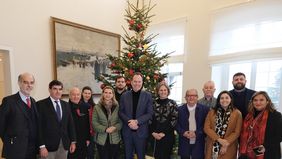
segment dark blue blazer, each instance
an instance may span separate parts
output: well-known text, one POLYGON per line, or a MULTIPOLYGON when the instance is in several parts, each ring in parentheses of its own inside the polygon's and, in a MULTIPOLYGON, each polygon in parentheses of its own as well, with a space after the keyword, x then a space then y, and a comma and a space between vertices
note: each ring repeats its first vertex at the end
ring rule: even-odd
MULTIPOLYGON (((153 114, 153 108, 152 97, 150 93, 145 91, 141 91, 137 107, 136 114, 136 119, 138 122, 139 128, 137 129, 137 133, 138 137, 143 138, 149 137, 148 136, 148 122, 151 118, 153 114)), ((124 136, 130 135, 132 132, 128 125, 128 121, 132 119, 133 109, 132 92, 131 90, 126 92, 121 96, 120 102, 120 106, 119 115, 122 121, 123 121, 123 125, 122 132, 124 136)))
MULTIPOLYGON (((22 100, 18 92, 15 94, 4 98, 2 104, 0 108, 0 136, 3 142, 3 149, 2 156, 9 159, 16 159, 25 158, 26 152, 28 145, 29 128, 28 124, 31 119, 28 113, 24 108, 24 107, 28 107, 27 106, 22 100)), ((36 105, 35 101, 33 98, 29 98, 31 99, 32 110, 33 108, 36 122, 38 119, 38 113, 35 105, 36 105)))
POLYGON ((38 111, 39 115, 39 145, 45 145, 48 151, 52 152, 53 151, 57 151, 59 146, 60 141, 62 140, 62 143, 65 150, 68 150, 70 146, 71 142, 75 142, 76 141, 76 137, 75 128, 72 116, 71 109, 68 103, 62 100, 60 100, 61 105, 62 109, 62 117, 61 121, 58 121, 58 119, 50 97, 44 99, 37 102, 38 111))
MULTIPOLYGON (((198 105, 197 103, 195 112, 196 124, 196 141, 194 149, 192 153, 192 158, 204 158, 205 138, 206 134, 205 136, 203 129, 206 116, 209 110, 209 107, 199 104, 198 105)), ((176 129, 179 135, 179 145, 178 154, 183 157, 189 157, 189 156, 191 149, 190 140, 183 136, 184 132, 189 130, 189 123, 188 121, 189 117, 189 113, 186 102, 185 104, 184 104, 178 108, 178 121, 176 127, 176 129)))

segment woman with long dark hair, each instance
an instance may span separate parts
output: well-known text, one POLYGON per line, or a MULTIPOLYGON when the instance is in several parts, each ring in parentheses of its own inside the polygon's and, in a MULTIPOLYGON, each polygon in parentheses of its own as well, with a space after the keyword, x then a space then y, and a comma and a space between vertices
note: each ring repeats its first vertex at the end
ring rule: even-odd
POLYGON ((211 110, 209 112, 206 118, 204 126, 204 130, 207 135, 205 159, 236 159, 237 155, 238 142, 238 138, 240 134, 242 122, 242 116, 240 111, 233 106, 233 99, 231 94, 227 91, 222 91, 218 96, 216 106, 211 110))
POLYGON ((95 105, 93 98, 93 93, 92 89, 88 86, 84 86, 86 87, 83 87, 81 97, 81 105, 87 109, 88 109, 89 119, 90 126, 89 124, 90 130, 90 135, 91 135, 90 139, 90 143, 88 144, 87 151, 87 159, 94 159, 95 149, 95 144, 93 139, 94 135, 94 131, 91 123, 92 121, 92 115, 93 109, 95 105))

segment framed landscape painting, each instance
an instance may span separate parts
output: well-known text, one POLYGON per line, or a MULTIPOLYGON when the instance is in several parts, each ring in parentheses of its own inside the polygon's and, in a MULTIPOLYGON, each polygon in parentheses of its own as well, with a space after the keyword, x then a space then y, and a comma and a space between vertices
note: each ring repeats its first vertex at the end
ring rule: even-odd
POLYGON ((100 85, 103 84, 99 82, 95 79, 102 73, 110 73, 108 66, 110 62, 107 58, 105 54, 110 54, 118 56, 120 49, 120 35, 87 26, 64 20, 52 17, 51 16, 53 30, 54 54, 54 78, 60 81, 64 84, 63 94, 66 95, 68 94, 70 89, 75 86, 81 89, 85 86, 90 86, 92 89, 94 94, 100 94, 101 90, 100 85))

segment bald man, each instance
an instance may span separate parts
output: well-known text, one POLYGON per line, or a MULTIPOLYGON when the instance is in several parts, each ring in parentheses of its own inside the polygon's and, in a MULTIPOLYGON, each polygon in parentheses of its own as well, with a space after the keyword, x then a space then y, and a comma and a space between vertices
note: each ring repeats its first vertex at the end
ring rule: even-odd
POLYGON ((87 154, 87 146, 89 145, 90 141, 90 131, 89 116, 88 109, 81 104, 80 102, 81 96, 81 92, 79 88, 75 87, 74 87, 70 89, 69 98, 69 103, 71 110, 74 122, 76 133, 77 141, 76 145, 76 149, 74 153, 69 153, 68 155, 68 159, 85 159, 87 154))
POLYGON ((3 148, 2 157, 9 159, 35 159, 38 152, 38 148, 37 144, 38 114, 36 106, 35 100, 30 96, 34 86, 35 80, 32 74, 28 73, 23 73, 18 76, 18 84, 20 89, 17 93, 10 96, 5 97, 2 102, 0 109, 0 136, 3 142, 3 148))
POLYGON ((213 81, 208 81, 204 83, 202 90, 204 94, 204 98, 203 96, 202 98, 198 100, 198 104, 199 102, 200 104, 208 106, 210 108, 214 108, 216 104, 216 98, 214 97, 214 93, 216 89, 215 90, 215 85, 213 81))

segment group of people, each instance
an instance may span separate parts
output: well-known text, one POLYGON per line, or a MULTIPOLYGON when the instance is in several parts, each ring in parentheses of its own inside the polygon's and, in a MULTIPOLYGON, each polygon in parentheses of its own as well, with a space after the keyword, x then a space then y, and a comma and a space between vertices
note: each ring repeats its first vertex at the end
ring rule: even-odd
POLYGON ((267 93, 263 91, 256 92, 245 87, 246 83, 246 76, 241 72, 234 74, 232 83, 235 89, 228 91, 221 91, 216 99, 214 96, 215 86, 213 81, 206 82, 203 87, 204 97, 198 100, 198 93, 196 89, 187 89, 185 96, 186 103, 178 106, 174 100, 168 98, 171 90, 165 82, 160 82, 156 89, 157 99, 153 99, 151 94, 143 89, 143 75, 136 71, 131 80, 131 90, 126 88, 125 77, 119 76, 115 82, 115 88, 108 86, 104 87, 99 101, 96 105, 93 100, 91 87, 86 86, 81 90, 75 87, 70 90, 68 103, 62 100, 63 83, 55 79, 49 83, 49 92, 50 96, 37 102, 30 96, 35 82, 34 76, 27 72, 18 76, 19 92, 3 99, 0 109, 0 136, 3 142, 3 152, 2 156, 8 159, 34 159, 38 157, 42 159, 77 159, 94 158, 95 145, 100 159, 113 159, 118 158, 120 151, 120 142, 124 144, 124 154, 126 159, 133 159, 135 154, 138 159, 145 159, 147 139, 150 135, 154 139, 153 154, 155 159, 169 159, 172 154, 173 146, 175 142, 175 129, 178 134, 178 155, 183 159, 234 159, 238 158, 245 159, 281 159, 280 145, 282 138, 282 118, 281 113, 276 110, 267 93))

